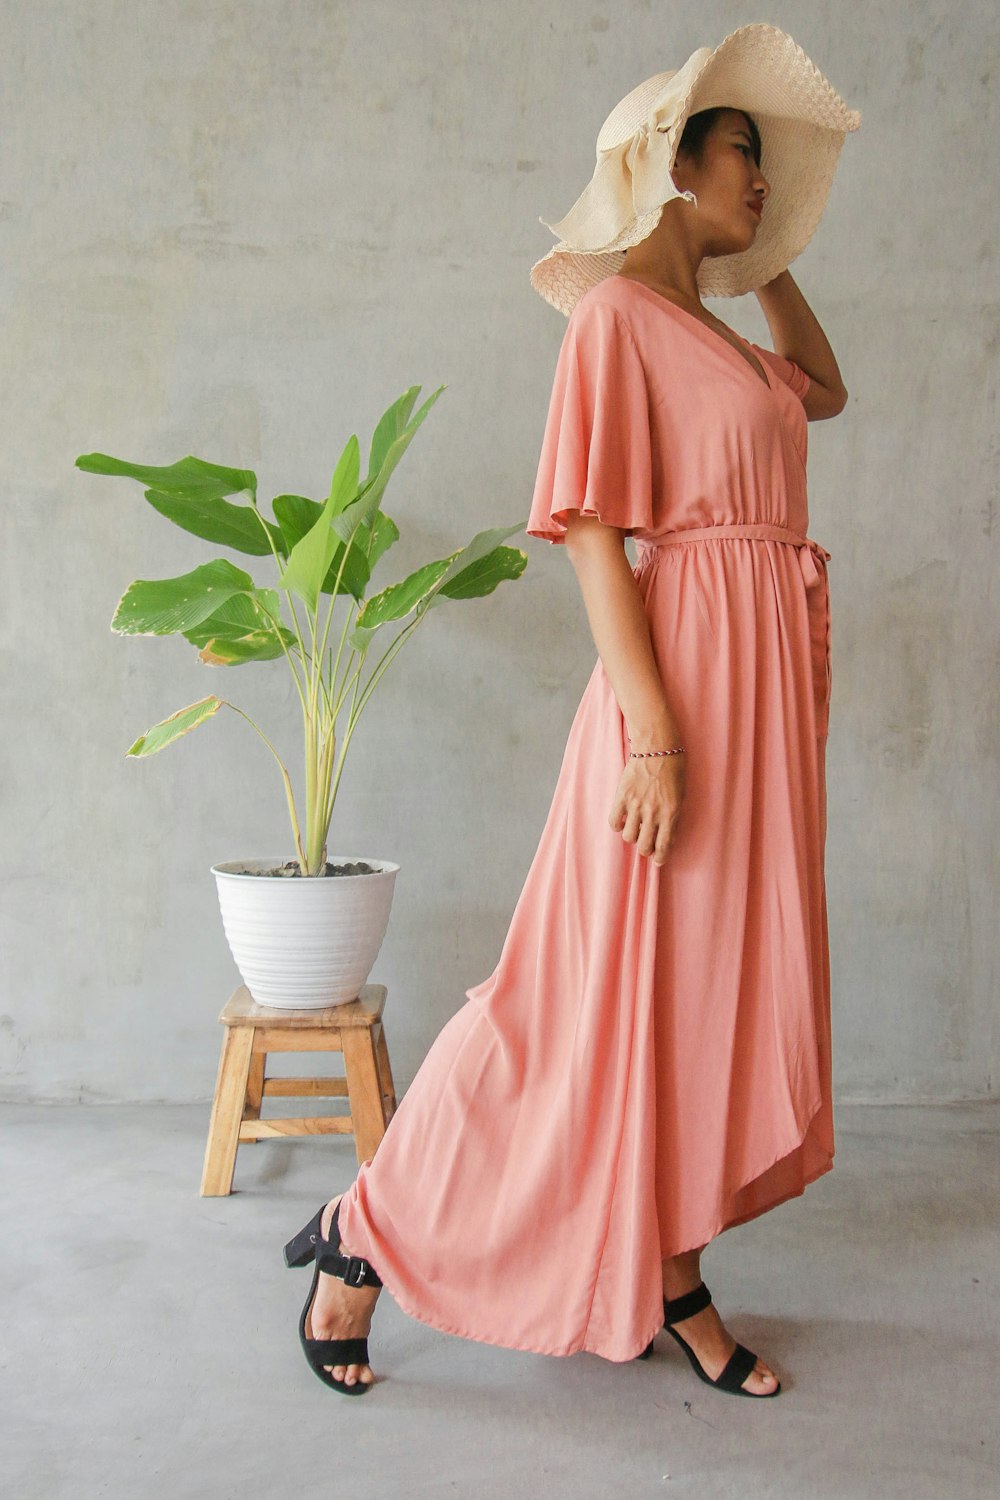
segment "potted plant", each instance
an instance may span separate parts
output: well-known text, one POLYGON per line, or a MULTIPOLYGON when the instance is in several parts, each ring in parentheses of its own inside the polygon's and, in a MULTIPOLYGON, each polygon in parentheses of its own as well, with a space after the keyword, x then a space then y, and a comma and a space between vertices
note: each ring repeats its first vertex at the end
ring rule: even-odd
POLYGON ((285 657, 301 704, 305 751, 304 826, 300 823, 291 779, 272 742, 242 709, 213 693, 177 711, 139 736, 125 754, 144 758, 169 746, 228 706, 248 721, 278 762, 292 827, 296 857, 234 860, 213 865, 225 933, 241 976, 257 1003, 284 1008, 317 1008, 356 999, 371 972, 386 930, 398 864, 384 858, 327 856, 327 839, 345 758, 361 715, 385 672, 429 611, 446 600, 478 599, 524 571, 527 555, 502 543, 526 523, 478 532, 466 546, 369 595, 375 566, 399 537, 397 525, 380 509, 389 478, 444 385, 410 417, 420 386, 412 386, 384 412, 372 436, 367 475, 361 480, 358 438, 352 435, 340 456, 325 503, 289 493, 272 499, 273 521, 258 509, 256 474, 188 456, 164 468, 132 463, 98 452, 80 456, 75 466, 85 472, 130 477, 143 485, 147 502, 168 520, 202 539, 251 556, 273 555, 288 608, 287 618, 275 588, 258 586, 247 572, 220 556, 179 577, 133 581, 118 602, 110 627, 120 634, 184 635, 209 667, 233 667, 285 657), (327 644, 338 598, 347 606, 336 649, 327 644), (366 658, 396 625, 400 627, 364 681, 366 658))

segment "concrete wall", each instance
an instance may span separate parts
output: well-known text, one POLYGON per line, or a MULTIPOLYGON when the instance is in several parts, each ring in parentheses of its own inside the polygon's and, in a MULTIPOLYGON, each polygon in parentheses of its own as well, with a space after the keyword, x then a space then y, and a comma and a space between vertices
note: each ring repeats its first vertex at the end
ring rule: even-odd
MULTIPOLYGON (((2 55, 2 416, 4 425, 3 1094, 16 1100, 205 1099, 213 1089, 219 1008, 238 979, 223 936, 210 864, 291 847, 276 765, 247 724, 230 712, 148 763, 123 758, 136 734, 209 690, 227 694, 265 728, 299 774, 297 702, 283 663, 225 673, 202 667, 185 641, 113 636, 110 616, 130 581, 184 571, 219 553, 155 515, 135 484, 79 474, 75 456, 95 449, 158 464, 193 454, 258 471, 261 493, 325 494, 334 462, 352 431, 366 448, 376 416, 411 383, 448 386, 392 481, 385 505, 403 529, 386 579, 461 545, 482 527, 526 518, 562 318, 528 287, 528 268, 553 242, 537 218, 562 214, 591 174, 596 131, 610 106, 636 82, 760 15, 734 5, 380 3, 4 0, 2 55)), ((990 608, 997 455, 996 91, 989 74, 991 6, 776 4, 766 17, 795 36, 864 120, 847 144, 820 233, 791 269, 836 349, 852 399, 840 419, 810 426, 811 533, 831 551, 834 648, 828 861, 837 1080, 841 1098, 972 1098, 995 1093, 997 626, 990 608)), ((580 594, 563 550, 527 538, 528 571, 486 601, 434 611, 385 680, 354 741, 335 815, 330 851, 390 856, 402 864, 388 936, 371 978, 389 985, 389 1030, 399 1081, 405 1086, 437 1032, 494 964, 547 811, 569 725, 595 657, 580 594)), ((764 341, 768 329, 754 297, 712 306, 744 335, 764 341)))

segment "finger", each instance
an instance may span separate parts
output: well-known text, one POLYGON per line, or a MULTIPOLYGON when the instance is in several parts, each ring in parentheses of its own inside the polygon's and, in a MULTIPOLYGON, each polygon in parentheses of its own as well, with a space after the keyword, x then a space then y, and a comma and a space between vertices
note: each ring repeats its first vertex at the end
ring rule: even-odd
POLYGON ((670 843, 669 837, 666 839, 658 838, 657 843, 652 856, 655 863, 662 866, 666 862, 668 855, 670 843))
POLYGON ((665 861, 674 837, 676 822, 676 816, 660 826, 659 832, 654 853, 654 858, 661 863, 665 861))
POLYGON ((656 824, 647 820, 642 826, 638 843, 639 853, 646 857, 651 856, 655 850, 658 829, 656 824))
POLYGON ((635 843, 639 837, 640 829, 640 819, 638 810, 633 808, 627 811, 626 821, 622 833, 622 837, 626 842, 635 843))

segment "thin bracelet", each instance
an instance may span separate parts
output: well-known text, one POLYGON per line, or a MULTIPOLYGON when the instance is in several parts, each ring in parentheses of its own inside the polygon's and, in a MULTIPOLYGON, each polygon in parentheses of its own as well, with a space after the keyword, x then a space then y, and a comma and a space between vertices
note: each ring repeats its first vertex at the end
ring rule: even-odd
POLYGON ((684 747, 675 747, 677 748, 648 752, 641 752, 629 751, 629 758, 637 758, 649 756, 654 756, 669 755, 681 753, 685 753, 684 747))

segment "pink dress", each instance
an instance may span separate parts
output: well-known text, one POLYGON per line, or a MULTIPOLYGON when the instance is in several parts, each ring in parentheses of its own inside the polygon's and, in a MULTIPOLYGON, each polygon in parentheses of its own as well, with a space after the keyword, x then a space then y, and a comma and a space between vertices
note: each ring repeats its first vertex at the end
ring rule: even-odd
POLYGON ((599 657, 570 728, 553 800, 496 966, 439 1033, 374 1154, 343 1198, 339 1223, 345 1252, 369 1258, 402 1310, 439 1330, 501 1346, 565 1356, 585 1349, 617 1362, 634 1358, 662 1325, 661 1259, 697 1246, 796 1195, 833 1165, 830 990, 824 873, 826 739, 830 693, 830 618, 825 549, 807 538, 805 371, 754 343, 767 383, 724 337, 643 284, 612 276, 588 291, 573 310, 559 354, 527 532, 559 544, 570 509, 597 516, 637 538, 635 575, 649 621, 653 651, 687 751, 686 796, 666 863, 656 867, 608 825, 629 746, 624 720, 599 657))

